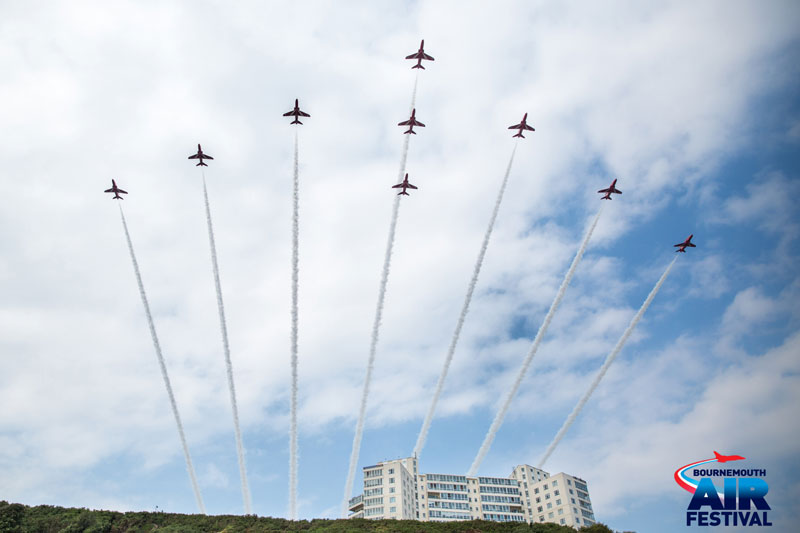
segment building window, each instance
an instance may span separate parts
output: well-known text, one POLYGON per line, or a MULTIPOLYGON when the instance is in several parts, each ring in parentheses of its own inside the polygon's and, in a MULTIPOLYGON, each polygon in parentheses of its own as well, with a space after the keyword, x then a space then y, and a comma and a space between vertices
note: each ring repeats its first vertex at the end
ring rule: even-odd
POLYGON ((560 519, 560 524, 564 525, 565 523, 565 519, 561 518, 563 519, 560 519))
POLYGON ((395 469, 392 468, 388 469, 388 474, 394 474, 394 470, 395 469))
POLYGON ((545 521, 545 517, 543 515, 539 516, 539 518, 540 522, 544 522, 545 521))
POLYGON ((537 510, 538 512, 542 512, 543 511, 543 507, 542 506, 538 506, 537 510))
POLYGON ((564 514, 563 512, 563 508, 559 508, 561 509, 558 509, 558 513, 559 515, 563 515, 564 514))
POLYGON ((555 490, 554 493, 555 495, 559 495, 560 494, 559 490, 555 490))
POLYGON ((552 503, 547 503, 547 508, 550 509, 552 508, 552 503))
POLYGON ((389 490, 390 493, 395 493, 395 487, 390 487, 389 490))
MULTIPOLYGON (((396 513, 396 507, 390 507, 390 513, 396 513)), ((563 520, 562 518, 562 522, 563 524, 563 520)))
POLYGON ((550 494, 548 493, 546 494, 545 495, 545 499, 550 499, 550 494))
POLYGON ((558 485, 557 480, 554 480, 552 483, 553 487, 559 486, 558 485))
POLYGON ((541 498, 540 497, 536 497, 536 503, 540 503, 541 502, 541 498))
POLYGON ((393 496, 389 498, 389 502, 391 503, 395 503, 396 501, 396 497, 393 496))
POLYGON ((548 513, 548 517, 552 519, 553 517, 554 519, 554 514, 555 513, 552 512, 548 513))
POLYGON ((559 499, 556 500, 556 505, 561 505, 561 500, 559 499))
POLYGON ((543 487, 544 490, 547 490, 548 489, 548 485, 546 484, 544 484, 543 487))
POLYGON ((567 479, 567 484, 570 485, 571 485, 571 480, 567 479))

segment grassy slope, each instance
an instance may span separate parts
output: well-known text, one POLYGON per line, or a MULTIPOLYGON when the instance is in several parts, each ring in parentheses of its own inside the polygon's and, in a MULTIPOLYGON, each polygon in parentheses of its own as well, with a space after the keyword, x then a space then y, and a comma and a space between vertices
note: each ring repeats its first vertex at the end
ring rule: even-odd
MULTIPOLYGON (((97 511, 49 506, 32 507, 0 501, 0 533, 143 533, 147 532, 170 533, 218 532, 233 533, 289 532, 296 531, 339 533, 362 531, 387 533, 394 532, 421 533, 434 532, 446 532, 483 533, 498 532, 575 533, 574 529, 554 524, 526 524, 479 521, 442 523, 386 520, 325 520, 321 519, 294 521, 267 517, 223 515, 217 516, 175 514, 164 513, 97 511)), ((601 524, 580 530, 585 533, 613 533, 601 524)))

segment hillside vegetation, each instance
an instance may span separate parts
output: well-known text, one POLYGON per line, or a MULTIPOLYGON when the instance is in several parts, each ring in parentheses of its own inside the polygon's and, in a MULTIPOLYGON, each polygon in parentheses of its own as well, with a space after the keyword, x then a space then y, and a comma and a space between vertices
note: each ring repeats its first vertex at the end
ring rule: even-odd
MULTIPOLYGON (((0 501, 0 533, 148 533, 152 532, 165 533, 263 533, 303 531, 308 532, 347 533, 351 532, 412 533, 440 532, 445 533, 488 533, 493 532, 516 533, 528 532, 539 533, 574 533, 575 529, 555 524, 526 524, 479 521, 442 523, 386 520, 334 520, 322 519, 293 521, 269 517, 222 515, 217 516, 174 514, 168 513, 98 511, 42 505, 33 507, 0 501)), ((584 533, 614 533, 604 525, 598 524, 579 530, 584 533)))

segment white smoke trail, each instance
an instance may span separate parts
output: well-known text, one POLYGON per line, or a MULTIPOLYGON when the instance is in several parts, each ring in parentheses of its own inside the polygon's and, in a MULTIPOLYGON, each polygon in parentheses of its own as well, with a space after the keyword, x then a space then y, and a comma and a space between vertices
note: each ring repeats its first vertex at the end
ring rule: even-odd
POLYGON ((438 380, 434 396, 419 434, 414 450, 414 455, 419 457, 425 444, 434 413, 446 379, 449 369, 469 307, 487 249, 508 180, 516 149, 516 144, 510 158, 493 210, 475 265, 473 273, 451 342, 446 355, 445 362, 438 380))
POLYGON ((544 464, 553 452, 565 435, 583 408, 626 342, 643 315, 646 311, 667 277, 677 259, 677 255, 669 265, 656 284, 637 313, 632 319, 627 328, 612 351, 609 354, 597 375, 584 395, 577 404, 560 429, 539 462, 538 468, 542 468, 544 464))
POLYGON ((297 489, 298 455, 297 414, 298 379, 298 290, 299 268, 299 174, 298 151, 298 131, 295 129, 293 188, 292 248, 292 297, 291 320, 291 376, 290 427, 290 454, 289 477, 290 510, 289 517, 292 521, 297 519, 297 489))
MULTIPOLYGON (((346 519, 348 512, 349 500, 353 485, 363 432, 367 403, 380 327, 390 267, 391 258, 398 215, 400 199, 400 195, 395 195, 393 202, 392 212, 385 256, 379 290, 378 298, 372 331, 369 354, 360 407, 351 454, 342 509, 342 517, 346 519)), ((399 181, 403 180, 409 145, 410 135, 404 135, 404 139, 399 172, 399 181)), ((415 104, 418 76, 416 77, 414 85, 409 113, 415 104)))
POLYGON ((220 323, 230 397, 231 402, 240 475, 245 514, 251 514, 251 499, 246 474, 244 450, 240 428, 233 374, 227 330, 217 258, 212 222, 205 178, 203 173, 203 189, 212 263, 220 323))
POLYGON ((156 332, 141 276, 121 204, 119 205, 124 230, 138 286, 154 347, 177 427, 190 479, 198 507, 202 514, 206 514, 206 511, 189 451, 184 431, 164 359, 156 332))
POLYGON ((513 399, 521 383, 558 306, 563 298, 567 288, 582 257, 602 212, 603 208, 602 204, 593 220, 570 267, 565 276, 553 302, 533 342, 532 346, 519 371, 513 386, 506 396, 503 406, 498 412, 486 435, 483 443, 471 466, 467 475, 474 476, 486 455, 501 425, 513 399))

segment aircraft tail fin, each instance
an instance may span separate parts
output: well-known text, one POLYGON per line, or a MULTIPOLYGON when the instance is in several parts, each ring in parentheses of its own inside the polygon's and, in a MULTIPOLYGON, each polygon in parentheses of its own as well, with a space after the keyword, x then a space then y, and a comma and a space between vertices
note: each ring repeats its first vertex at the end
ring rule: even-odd
POLYGON ((201 160, 196 166, 209 166, 201 160))
POLYGON ((517 134, 513 135, 513 138, 519 137, 520 138, 525 138, 521 131, 517 134))
POLYGON ((300 125, 304 124, 296 118, 294 118, 296 119, 289 124, 302 124, 300 125))
POLYGON ((400 195, 405 195, 410 196, 410 194, 404 191, 401 191, 401 192, 397 194, 400 195))
POLYGON ((417 68, 425 70, 424 69, 426 68, 420 63, 418 63, 418 64, 411 67, 413 69, 417 69, 417 68))
POLYGON ((411 129, 404 131, 404 134, 415 134, 416 136, 416 132, 415 132, 411 129))

